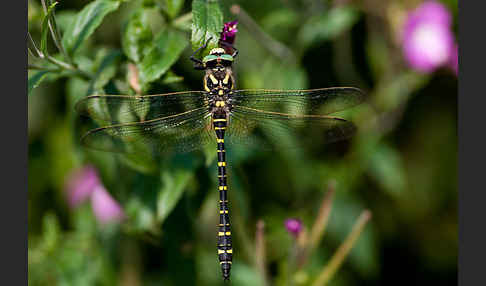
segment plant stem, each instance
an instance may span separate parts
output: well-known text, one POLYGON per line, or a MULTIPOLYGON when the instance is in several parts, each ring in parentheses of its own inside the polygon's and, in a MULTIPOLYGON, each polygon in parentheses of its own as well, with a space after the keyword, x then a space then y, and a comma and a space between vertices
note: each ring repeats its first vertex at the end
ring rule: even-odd
POLYGON ((84 78, 89 80, 93 78, 93 75, 78 68, 70 64, 64 62, 53 57, 49 55, 46 58, 46 60, 62 68, 63 69, 68 70, 84 77, 84 78))
POLYGON ((36 58, 38 57, 32 52, 32 51, 29 46, 28 48, 27 46, 28 52, 28 53, 31 57, 36 58))
POLYGON ((55 58, 49 55, 48 55, 44 58, 47 60, 52 63, 61 67, 65 69, 72 70, 76 70, 76 67, 73 66, 69 64, 55 58))
MULTIPOLYGON (((48 26, 50 30, 53 41, 58 49, 66 60, 72 65, 74 66, 74 64, 72 60, 67 53, 62 44, 60 39, 60 35, 55 18, 55 14, 54 8, 48 19, 48 26)), ((47 0, 48 2, 46 5, 45 0, 41 0, 44 11, 47 16, 47 7, 51 5, 51 1, 47 0)))
POLYGON ((44 58, 44 56, 42 52, 38 49, 36 44, 31 35, 29 31, 28 34, 28 39, 37 54, 36 58, 37 57, 40 58, 44 58))
POLYGON ((287 275, 288 275, 287 280, 288 284, 286 285, 293 286, 294 284, 294 278, 296 267, 296 263, 298 251, 298 246, 297 239, 293 238, 293 239, 289 252, 288 268, 287 275))
POLYGON ((302 251, 302 255, 299 257, 298 262, 297 268, 299 269, 303 267, 307 261, 310 253, 313 253, 315 248, 317 247, 323 236, 330 216, 335 190, 335 182, 331 181, 328 185, 327 189, 328 189, 327 193, 325 194, 321 204, 317 218, 316 218, 312 227, 310 233, 309 243, 305 244, 306 245, 302 251))
POLYGON ((312 251, 317 246, 321 239, 325 231, 330 214, 335 191, 335 182, 330 182, 328 186, 328 190, 323 199, 319 212, 318 217, 317 217, 311 230, 309 247, 309 251, 312 251))
POLYGON ((268 50, 273 53, 283 61, 288 62, 294 64, 296 63, 296 59, 292 51, 283 44, 278 41, 274 39, 262 30, 259 26, 240 6, 235 4, 231 6, 230 10, 233 14, 238 16, 238 18, 248 29, 252 31, 252 35, 256 37, 261 44, 268 50))
POLYGON ((341 265, 347 256, 354 245, 357 239, 360 235, 364 227, 371 218, 371 212, 368 210, 364 210, 361 214, 353 227, 351 232, 342 244, 341 244, 328 263, 323 269, 316 280, 312 285, 315 286, 323 286, 327 284, 341 265))
POLYGON ((269 285, 268 282, 266 274, 265 250, 264 231, 264 224, 263 220, 259 220, 256 225, 255 244, 255 261, 256 267, 261 276, 263 281, 263 285, 269 285))
POLYGON ((63 71, 61 69, 57 69, 45 67, 39 66, 32 64, 28 64, 28 69, 31 70, 39 70, 55 72, 59 72, 63 71))

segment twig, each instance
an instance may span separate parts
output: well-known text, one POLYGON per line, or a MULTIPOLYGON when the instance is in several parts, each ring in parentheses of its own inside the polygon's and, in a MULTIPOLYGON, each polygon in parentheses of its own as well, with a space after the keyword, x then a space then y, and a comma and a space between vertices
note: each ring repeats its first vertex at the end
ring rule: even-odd
POLYGON ((255 244, 255 261, 256 267, 261 276, 264 283, 264 285, 268 285, 268 283, 266 271, 265 252, 264 229, 264 224, 263 220, 259 220, 256 225, 255 244))
POLYGON ((77 70, 77 68, 69 64, 55 58, 49 55, 48 55, 44 58, 47 60, 52 63, 61 67, 65 69, 72 70, 77 70))
POLYGON ((34 49, 38 55, 39 58, 48 60, 48 61, 65 69, 73 70, 77 70, 78 69, 74 66, 70 64, 66 63, 51 56, 43 53, 37 47, 34 40, 32 38, 30 34, 30 32, 28 32, 28 38, 34 49))
POLYGON ((230 10, 234 15, 238 16, 238 18, 248 29, 252 31, 252 35, 259 39, 259 41, 263 46, 282 60, 290 62, 295 65, 296 59, 292 51, 283 44, 278 41, 274 39, 262 30, 259 26, 239 5, 236 4, 231 6, 230 10))
POLYGON ((325 231, 330 214, 334 195, 335 191, 335 182, 333 181, 328 184, 328 190, 321 204, 318 216, 315 221, 313 226, 311 230, 309 246, 311 252, 317 246, 325 231))
POLYGON ((28 48, 27 46, 28 53, 31 57, 36 58, 38 58, 32 51, 29 46, 28 48))
POLYGON ((353 227, 351 232, 342 244, 341 244, 328 263, 323 269, 316 280, 312 285, 315 286, 323 286, 327 284, 338 269, 341 265, 354 245, 357 239, 360 235, 364 227, 371 218, 371 212, 368 210, 364 210, 361 214, 353 227))
POLYGON ((303 267, 307 261, 309 254, 314 252, 314 250, 318 245, 323 236, 324 232, 325 232, 330 215, 335 191, 335 182, 331 181, 328 185, 328 190, 323 199, 319 211, 318 215, 311 229, 310 234, 309 243, 305 243, 301 254, 298 258, 298 263, 297 268, 299 269, 303 267))
POLYGON ((33 64, 28 64, 28 69, 31 70, 40 70, 54 72, 59 72, 63 71, 61 69, 57 69, 51 68, 40 66, 33 64))
MULTIPOLYGON (((65 50, 64 47, 61 42, 60 38, 60 34, 57 28, 57 24, 55 20, 55 14, 54 8, 51 14, 47 20, 48 22, 48 26, 52 36, 53 41, 58 49, 62 54, 67 61, 72 65, 74 65, 74 63, 65 50)), ((45 0, 41 0, 44 12, 45 12, 46 16, 48 12, 47 7, 51 5, 51 1, 49 0, 48 1, 47 5, 45 0)))
POLYGON ((28 39, 37 54, 36 58, 37 57, 40 58, 44 58, 44 55, 37 47, 34 40, 33 39, 29 31, 28 34, 28 39))
MULTIPOLYGON (((52 35, 53 40, 56 44, 57 48, 60 50, 64 57, 69 63, 63 61, 55 58, 46 52, 45 54, 38 48, 29 31, 28 32, 28 40, 32 46, 37 56, 33 52, 28 46, 28 52, 33 56, 37 58, 44 59, 53 64, 56 65, 62 69, 71 71, 87 79, 92 79, 93 75, 78 68, 67 54, 64 49, 60 41, 60 35, 57 28, 54 18, 48 17, 48 25, 52 35)), ((61 72, 62 70, 44 68, 36 65, 29 64, 28 69, 37 69, 48 70, 52 71, 61 72)), ((46 0, 41 0, 44 11, 46 15, 48 14, 46 0)), ((50 5, 50 0, 48 0, 48 4, 50 5)))
POLYGON ((82 76, 82 77, 89 80, 93 78, 93 75, 74 66, 57 59, 49 55, 46 58, 46 60, 62 68, 70 71, 82 76))

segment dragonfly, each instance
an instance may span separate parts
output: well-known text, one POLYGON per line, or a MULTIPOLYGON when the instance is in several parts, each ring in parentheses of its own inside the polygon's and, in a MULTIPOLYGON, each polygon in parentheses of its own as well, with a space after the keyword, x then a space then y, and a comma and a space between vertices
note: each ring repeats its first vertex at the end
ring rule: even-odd
POLYGON ((324 144, 348 138, 356 132, 355 126, 349 121, 329 115, 360 104, 366 97, 360 89, 349 87, 337 87, 303 90, 271 90, 265 89, 243 90, 235 89, 235 80, 232 67, 239 50, 234 48, 229 52, 221 46, 211 49, 208 55, 201 59, 194 57, 201 49, 206 48, 206 44, 195 51, 191 58, 195 69, 204 70, 203 84, 204 90, 148 95, 91 95, 79 101, 76 106, 77 111, 94 119, 101 127, 88 131, 82 138, 82 144, 93 149, 116 152, 135 153, 147 150, 153 154, 165 154, 192 151, 213 144, 217 152, 217 165, 219 200, 219 217, 217 251, 224 281, 229 279, 233 256, 233 251, 229 211, 226 152, 225 144, 245 147, 270 148, 277 143, 282 147, 281 134, 304 136, 306 130, 312 132, 319 132, 324 144))

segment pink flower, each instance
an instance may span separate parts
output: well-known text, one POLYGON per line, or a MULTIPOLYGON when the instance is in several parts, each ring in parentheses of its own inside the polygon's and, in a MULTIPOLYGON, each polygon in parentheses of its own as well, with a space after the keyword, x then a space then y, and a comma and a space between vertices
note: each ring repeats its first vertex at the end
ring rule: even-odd
POLYGON ((298 236, 302 229, 302 224, 300 220, 292 218, 285 220, 285 227, 289 233, 296 237, 298 236))
POLYGON ((68 178, 66 186, 67 197, 68 203, 71 208, 74 208, 78 206, 89 198, 91 199, 92 209, 98 221, 103 224, 114 221, 120 221, 125 217, 122 209, 119 205, 110 195, 102 184, 96 170, 93 166, 86 166, 72 173, 68 178))
POLYGON ((121 221, 124 217, 123 211, 119 205, 110 195, 102 185, 100 185, 95 187, 92 193, 91 198, 91 203, 93 211, 97 219, 100 223, 104 224, 112 222, 117 222, 121 221))
POLYGON ((90 166, 86 166, 72 173, 68 178, 66 186, 68 204, 72 208, 76 207, 87 199, 91 194, 95 186, 100 185, 101 183, 98 177, 98 175, 94 167, 90 166))
POLYGON ((409 14, 406 21, 403 32, 403 47, 404 55, 409 65, 413 68, 423 72, 431 72, 441 66, 449 64, 454 56, 454 36, 451 30, 451 17, 449 11, 440 3, 433 1, 427 1, 409 14))
POLYGON ((237 27, 238 22, 237 20, 229 22, 225 23, 224 22, 223 32, 222 30, 220 40, 223 44, 224 43, 231 45, 233 44, 235 40, 236 34, 238 32, 237 27))

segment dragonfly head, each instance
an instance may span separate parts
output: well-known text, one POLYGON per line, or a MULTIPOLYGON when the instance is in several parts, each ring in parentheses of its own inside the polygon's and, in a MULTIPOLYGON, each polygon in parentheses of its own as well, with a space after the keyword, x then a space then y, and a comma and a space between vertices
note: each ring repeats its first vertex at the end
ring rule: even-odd
POLYGON ((210 54, 204 57, 203 60, 204 65, 208 68, 225 67, 230 67, 232 64, 234 59, 231 55, 226 53, 224 49, 220 48, 215 48, 210 51, 210 54))

